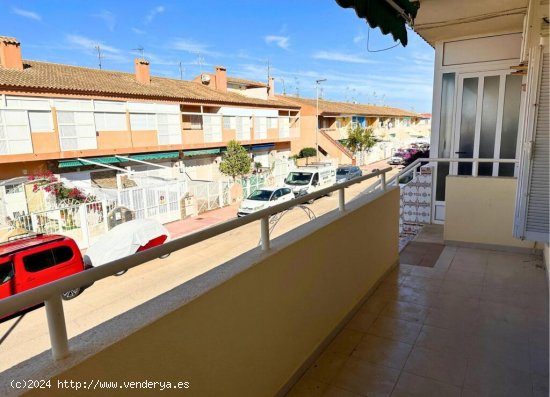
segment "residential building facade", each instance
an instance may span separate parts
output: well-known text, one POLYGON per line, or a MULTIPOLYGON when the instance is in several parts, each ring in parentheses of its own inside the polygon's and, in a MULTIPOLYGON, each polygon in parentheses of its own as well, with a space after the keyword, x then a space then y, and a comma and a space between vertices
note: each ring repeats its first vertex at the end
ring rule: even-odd
POLYGON ((127 163, 116 155, 144 161, 154 161, 166 166, 185 165, 191 177, 210 180, 218 177, 216 163, 229 140, 235 139, 247 147, 256 161, 268 168, 275 155, 286 158, 290 155, 291 119, 297 120, 299 108, 279 101, 267 95, 267 86, 261 87, 266 95, 245 96, 228 87, 225 67, 217 67, 214 79, 218 82, 213 88, 202 82, 175 80, 151 76, 148 61, 135 59, 135 74, 85 68, 21 59, 21 44, 14 38, 0 36, 0 180, 39 173, 48 170, 56 173, 85 172, 102 168, 98 164, 111 164, 124 167, 127 163))
POLYGON ((320 155, 336 158, 340 164, 351 164, 354 160, 354 155, 340 142, 347 138, 349 129, 357 125, 364 128, 373 127, 380 137, 386 139, 395 138, 395 128, 415 126, 422 117, 418 114, 397 108, 353 103, 311 99, 289 96, 277 96, 281 101, 300 106, 301 126, 299 139, 292 141, 291 146, 293 154, 297 154, 303 147, 315 147, 318 142, 320 155), (317 121, 318 123, 319 134, 317 134, 317 121))

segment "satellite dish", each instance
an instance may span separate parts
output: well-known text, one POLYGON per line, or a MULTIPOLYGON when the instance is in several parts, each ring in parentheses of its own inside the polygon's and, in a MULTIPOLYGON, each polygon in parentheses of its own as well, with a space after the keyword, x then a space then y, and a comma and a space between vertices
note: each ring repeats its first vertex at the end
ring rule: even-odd
POLYGON ((201 82, 204 84, 208 84, 210 82, 211 78, 208 74, 202 74, 201 77, 201 82))

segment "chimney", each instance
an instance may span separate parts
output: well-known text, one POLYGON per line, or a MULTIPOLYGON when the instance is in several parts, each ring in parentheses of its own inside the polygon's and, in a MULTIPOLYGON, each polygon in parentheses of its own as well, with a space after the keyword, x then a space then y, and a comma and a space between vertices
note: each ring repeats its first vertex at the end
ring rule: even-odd
POLYGON ((270 77, 269 79, 268 86, 268 97, 275 97, 275 81, 274 77, 270 77))
POLYGON ((148 62, 144 59, 142 59, 136 58, 134 62, 135 65, 135 69, 136 79, 139 83, 144 84, 150 84, 150 77, 149 62, 148 62))
POLYGON ((227 72, 225 67, 221 66, 216 66, 215 69, 216 89, 219 91, 223 92, 227 92, 227 72))
POLYGON ((7 69, 12 69, 23 70, 23 63, 22 61, 20 44, 17 39, 12 37, 0 36, 0 66, 7 69))

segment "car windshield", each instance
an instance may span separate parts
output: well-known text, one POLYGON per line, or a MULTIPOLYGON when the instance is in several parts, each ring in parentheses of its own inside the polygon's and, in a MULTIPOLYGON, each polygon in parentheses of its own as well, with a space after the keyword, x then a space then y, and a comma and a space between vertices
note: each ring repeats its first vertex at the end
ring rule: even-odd
POLYGON ((247 198, 250 200, 265 201, 269 200, 272 194, 272 191, 268 190, 256 190, 247 198))
POLYGON ((350 173, 350 170, 348 169, 338 169, 337 171, 337 175, 346 175, 350 173))
POLYGON ((397 152, 392 156, 397 157, 403 157, 404 155, 405 154, 401 152, 397 152))
POLYGON ((307 185, 311 179, 312 173, 308 172, 291 172, 285 180, 285 183, 289 185, 307 185))

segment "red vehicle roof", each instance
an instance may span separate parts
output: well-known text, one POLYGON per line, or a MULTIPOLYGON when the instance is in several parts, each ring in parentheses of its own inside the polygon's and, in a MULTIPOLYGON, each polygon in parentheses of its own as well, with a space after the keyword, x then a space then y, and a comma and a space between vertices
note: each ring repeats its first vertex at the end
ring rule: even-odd
POLYGON ((26 249, 37 246, 54 241, 60 241, 65 239, 68 237, 61 235, 38 235, 34 236, 30 236, 27 238, 11 241, 3 243, 0 243, 0 256, 10 255, 10 254, 26 249))

